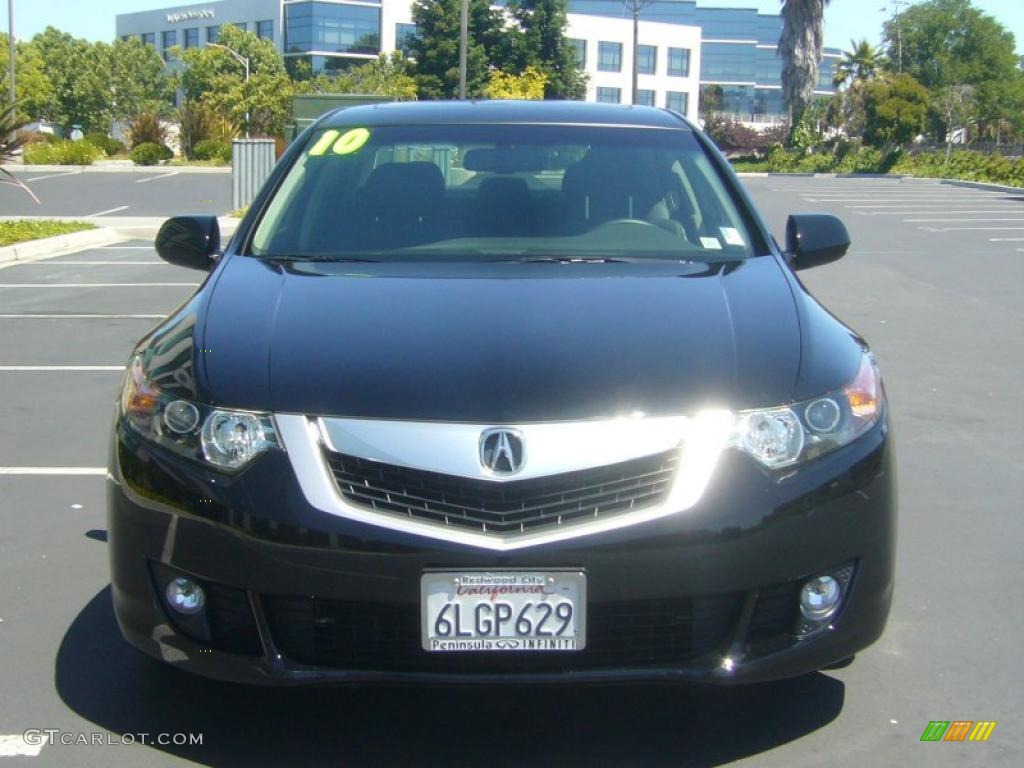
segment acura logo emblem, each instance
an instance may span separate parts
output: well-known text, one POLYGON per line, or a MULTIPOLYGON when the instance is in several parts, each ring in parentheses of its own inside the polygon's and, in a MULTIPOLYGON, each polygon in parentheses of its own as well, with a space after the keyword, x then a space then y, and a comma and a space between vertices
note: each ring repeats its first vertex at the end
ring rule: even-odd
POLYGON ((521 434, 517 430, 506 428, 485 429, 481 434, 480 443, 480 462, 485 469, 495 474, 512 474, 521 470, 525 462, 525 453, 523 440, 521 434))

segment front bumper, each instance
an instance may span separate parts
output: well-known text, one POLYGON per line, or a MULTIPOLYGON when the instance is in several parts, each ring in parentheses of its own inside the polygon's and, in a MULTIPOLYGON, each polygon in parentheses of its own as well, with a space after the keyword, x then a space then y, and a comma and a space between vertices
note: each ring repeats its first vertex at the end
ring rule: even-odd
POLYGON ((125 638, 148 654, 190 671, 225 680, 279 685, 382 682, 606 682, 626 679, 747 683, 805 674, 846 658, 874 642, 884 630, 893 590, 896 511, 892 453, 885 421, 855 443, 793 471, 767 472, 738 452, 725 451, 701 500, 684 513, 612 531, 509 552, 486 551, 326 515, 307 504, 283 453, 269 453, 233 479, 188 463, 115 426, 108 484, 108 520, 114 611, 125 638), (427 654, 419 645, 419 580, 424 569, 583 569, 587 575, 591 638, 587 651, 537 654, 427 654), (805 637, 796 636, 797 592, 807 576, 854 563, 853 581, 840 611, 827 629, 805 637), (190 575, 207 585, 211 614, 201 627, 173 618, 164 607, 158 586, 174 571, 190 575))

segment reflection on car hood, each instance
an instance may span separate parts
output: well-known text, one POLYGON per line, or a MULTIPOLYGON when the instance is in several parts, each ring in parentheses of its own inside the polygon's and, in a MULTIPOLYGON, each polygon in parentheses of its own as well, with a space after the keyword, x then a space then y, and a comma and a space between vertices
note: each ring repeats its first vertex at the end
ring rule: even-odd
POLYGON ((800 335, 793 295, 777 261, 767 256, 729 265, 565 264, 446 265, 276 264, 235 256, 222 266, 207 312, 201 372, 204 395, 216 403, 277 411, 373 418, 503 423, 594 418, 641 413, 652 415, 686 412, 713 405, 738 408, 785 403, 792 395, 800 359, 800 335))

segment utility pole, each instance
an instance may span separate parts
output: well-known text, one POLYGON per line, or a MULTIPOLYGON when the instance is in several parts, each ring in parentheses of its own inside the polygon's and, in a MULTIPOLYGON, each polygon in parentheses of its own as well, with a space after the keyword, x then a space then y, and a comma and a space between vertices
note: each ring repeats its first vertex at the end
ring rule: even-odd
POLYGON ((458 99, 465 100, 467 96, 467 73, 468 39, 469 0, 461 0, 460 29, 459 68, 459 84, 458 99))
POLYGON ((8 0, 8 15, 9 19, 8 32, 9 60, 8 64, 9 94, 9 102, 12 107, 15 101, 15 54, 14 9, 14 0, 8 0))
POLYGON ((633 22, 633 45, 631 95, 630 104, 638 104, 639 49, 639 25, 641 12, 643 8, 652 4, 656 0, 623 0, 627 5, 631 7, 633 22))
MULTIPOLYGON (((903 8, 910 4, 907 0, 891 0, 890 5, 892 16, 892 22, 895 24, 897 33, 897 69, 898 73, 902 73, 902 36, 900 16, 903 8)), ((887 9, 883 6, 880 10, 884 11, 887 9)))

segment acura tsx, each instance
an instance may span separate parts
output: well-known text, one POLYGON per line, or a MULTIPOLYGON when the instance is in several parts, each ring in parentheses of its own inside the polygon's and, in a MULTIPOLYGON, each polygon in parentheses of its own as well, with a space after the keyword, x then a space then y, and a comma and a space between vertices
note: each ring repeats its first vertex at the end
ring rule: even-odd
POLYGON ((113 604, 124 638, 146 653, 182 669, 225 680, 290 685, 311 683, 671 680, 738 684, 804 674, 846 661, 881 636, 894 585, 895 481, 887 402, 878 367, 865 341, 821 306, 801 284, 796 271, 840 259, 850 246, 843 223, 827 214, 791 215, 783 248, 775 242, 721 154, 695 126, 671 110, 579 103, 437 102, 356 107, 327 114, 294 141, 223 250, 215 217, 177 217, 163 225, 155 245, 163 260, 207 272, 203 286, 134 348, 115 408, 107 487, 113 604))

